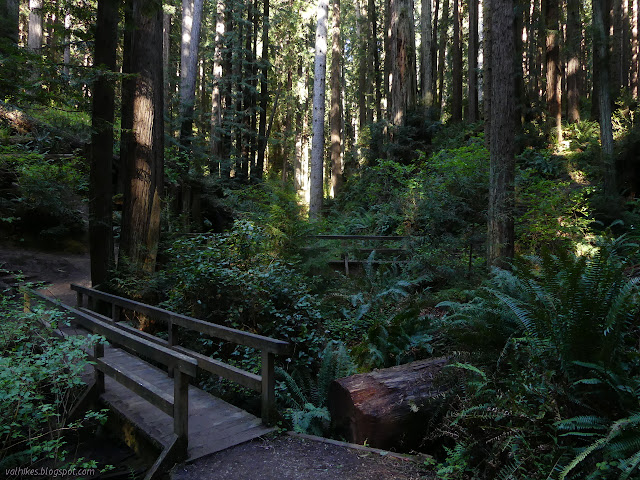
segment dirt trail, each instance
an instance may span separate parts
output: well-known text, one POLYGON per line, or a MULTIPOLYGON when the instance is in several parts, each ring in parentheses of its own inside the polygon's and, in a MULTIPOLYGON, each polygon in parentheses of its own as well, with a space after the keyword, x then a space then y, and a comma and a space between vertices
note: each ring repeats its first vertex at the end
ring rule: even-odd
POLYGON ((69 305, 75 305, 76 294, 69 289, 69 284, 74 283, 85 286, 90 286, 90 262, 88 253, 83 254, 47 253, 38 251, 18 249, 13 247, 0 246, 0 269, 5 269, 14 272, 20 272, 26 276, 28 280, 45 282, 48 286, 40 291, 44 294, 58 299, 62 302, 69 305))

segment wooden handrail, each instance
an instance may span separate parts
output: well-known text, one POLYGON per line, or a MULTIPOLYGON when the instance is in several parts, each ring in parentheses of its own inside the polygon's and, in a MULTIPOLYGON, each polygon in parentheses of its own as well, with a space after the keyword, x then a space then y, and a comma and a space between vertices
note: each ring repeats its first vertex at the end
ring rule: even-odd
MULTIPOLYGON (((166 347, 187 355, 197 363, 198 367, 208 372, 216 374, 256 391, 262 395, 262 417, 265 423, 270 423, 271 415, 275 402, 274 358, 276 354, 288 354, 291 346, 288 342, 267 337, 212 323, 145 304, 82 286, 71 284, 71 289, 77 292, 78 307, 82 308, 84 295, 91 300, 96 299, 112 304, 112 321, 116 322, 119 316, 118 308, 125 308, 148 316, 153 319, 165 322, 168 326, 169 335, 166 347), (260 376, 254 374, 199 354, 183 347, 175 345, 175 329, 177 325, 212 337, 255 348, 261 351, 262 364, 260 376)), ((153 340, 146 340, 152 343, 159 343, 153 340)), ((173 374, 170 366, 169 373, 173 374)))
POLYGON ((181 458, 187 456, 188 438, 188 395, 189 379, 197 375, 197 361, 189 356, 123 330, 113 323, 104 321, 53 299, 33 291, 26 291, 25 296, 25 307, 30 304, 30 297, 35 297, 66 312, 71 319, 88 330, 106 338, 109 342, 135 351, 166 366, 174 372, 174 394, 172 398, 163 393, 153 385, 131 373, 123 371, 104 359, 104 343, 96 342, 93 347, 93 358, 95 362, 95 383, 98 393, 104 393, 104 374, 108 375, 165 412, 173 417, 176 453, 181 458))
POLYGON ((77 292, 79 296, 84 295, 108 302, 119 307, 126 308, 148 316, 160 321, 184 327, 219 339, 254 348, 271 352, 275 354, 288 354, 291 346, 288 342, 212 323, 145 304, 139 302, 78 285, 71 284, 71 289, 77 292))

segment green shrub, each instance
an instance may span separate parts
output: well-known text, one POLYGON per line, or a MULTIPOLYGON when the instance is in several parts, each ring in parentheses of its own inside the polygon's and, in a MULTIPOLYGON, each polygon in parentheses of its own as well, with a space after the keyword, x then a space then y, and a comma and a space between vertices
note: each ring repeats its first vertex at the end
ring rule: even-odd
POLYGON ((91 342, 98 341, 99 337, 91 336, 87 339, 78 337, 57 338, 36 319, 44 317, 55 326, 66 321, 59 312, 36 307, 26 314, 22 310, 22 305, 7 296, 2 296, 0 302, 0 469, 41 465, 45 462, 52 462, 56 465, 69 465, 69 447, 67 443, 67 434, 95 421, 104 421, 104 414, 89 411, 79 420, 70 421, 69 413, 85 387, 80 377, 83 370, 88 364, 87 356, 83 349, 91 342))

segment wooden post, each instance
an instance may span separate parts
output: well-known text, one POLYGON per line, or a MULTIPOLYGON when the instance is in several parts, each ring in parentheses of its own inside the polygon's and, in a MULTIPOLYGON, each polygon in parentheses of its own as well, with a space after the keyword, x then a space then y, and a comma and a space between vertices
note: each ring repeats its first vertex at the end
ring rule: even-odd
POLYGON ((114 304, 112 304, 112 312, 111 316, 112 320, 114 323, 120 321, 121 309, 118 305, 114 304))
MULTIPOLYGON (((105 392, 105 387, 104 372, 100 371, 96 364, 94 371, 95 384, 97 395, 99 395, 105 392)), ((95 361, 104 356, 104 343, 100 340, 93 344, 93 356, 95 361)))
MULTIPOLYGON (((171 316, 170 316, 167 322, 168 324, 168 346, 171 347, 176 344, 177 336, 177 325, 175 325, 171 316)), ((169 378, 174 378, 174 370, 172 366, 168 366, 168 374, 169 378)))
POLYGON ((174 404, 173 408, 174 428, 174 432, 178 438, 178 450, 177 454, 185 459, 188 445, 188 397, 189 377, 178 368, 174 369, 174 404))
POLYGON ((76 303, 78 308, 84 307, 83 306, 83 295, 81 292, 77 291, 77 298, 76 303))
POLYGON ((274 364, 274 353, 262 350, 262 386, 261 390, 262 400, 262 421, 267 425, 271 424, 272 413, 275 403, 275 387, 274 364))

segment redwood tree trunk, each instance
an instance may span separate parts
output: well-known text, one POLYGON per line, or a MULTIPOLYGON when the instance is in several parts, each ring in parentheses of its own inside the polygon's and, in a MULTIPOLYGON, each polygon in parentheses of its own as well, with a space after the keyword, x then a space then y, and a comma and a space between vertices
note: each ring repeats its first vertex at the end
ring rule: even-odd
POLYGON ((309 214, 311 219, 318 219, 321 211, 323 199, 324 140, 325 93, 327 34, 328 0, 319 0, 317 8, 317 23, 315 47, 314 83, 313 96, 313 132, 310 175, 310 197, 309 214))
POLYGON ((332 14, 333 18, 332 39, 331 83, 331 103, 330 118, 331 140, 331 181, 332 193, 334 197, 338 195, 342 187, 342 113, 341 90, 341 66, 342 48, 340 36, 340 0, 333 0, 333 5, 332 14))
POLYGON ((446 48, 448 36, 448 26, 449 4, 449 0, 443 0, 440 27, 440 41, 439 48, 438 71, 438 104, 441 108, 443 106, 444 92, 444 75, 446 60, 446 48))
POLYGON ((389 56, 390 57, 392 80, 390 90, 390 122, 398 126, 403 125, 406 120, 406 116, 409 111, 415 108, 417 91, 414 20, 413 13, 413 0, 391 0, 390 4, 391 22, 390 30, 391 32, 389 56))
POLYGON ((451 120, 454 122, 462 121, 462 49, 461 26, 461 17, 459 5, 459 0, 454 0, 453 9, 453 33, 452 52, 453 56, 452 75, 452 90, 451 113, 451 120))
POLYGON ((490 149, 491 121, 492 79, 492 23, 491 2, 494 0, 483 0, 483 66, 483 106, 485 129, 485 146, 490 149))
POLYGON ((126 172, 119 264, 129 263, 132 267, 149 272, 154 271, 160 233, 161 200, 163 185, 163 161, 164 139, 163 103, 162 52, 162 2, 157 0, 132 0, 134 29, 131 33, 132 39, 130 67, 135 76, 132 85, 132 104, 122 106, 130 111, 132 126, 131 144, 128 148, 125 160, 126 172))
POLYGON ((555 122, 556 136, 556 140, 558 143, 562 141, 561 106, 561 71, 560 58, 559 35, 559 7, 556 0, 546 0, 546 12, 545 16, 546 24, 546 62, 547 72, 546 76, 547 80, 546 93, 547 107, 550 119, 555 122))
POLYGON ((479 120, 478 93, 478 83, 477 79, 478 59, 478 0, 469 0, 469 34, 468 57, 468 121, 472 123, 479 120))
POLYGON ((430 108, 433 103, 433 71, 432 48, 432 0, 422 0, 421 23, 421 60, 420 64, 421 72, 420 78, 421 84, 422 101, 425 108, 430 108))
POLYGON ((637 99, 638 97, 638 86, 639 64, 638 60, 639 56, 638 22, 639 11, 638 0, 633 0, 631 33, 632 39, 631 71, 631 89, 633 97, 637 99))
POLYGON ((566 42, 567 56, 567 115, 569 123, 576 123, 580 121, 579 102, 579 81, 580 68, 579 59, 582 36, 582 32, 580 18, 580 0, 567 0, 567 38, 566 42))
POLYGON ((514 150, 515 114, 513 71, 514 69, 513 0, 491 0, 491 94, 490 175, 488 221, 488 264, 503 268, 509 268, 509 261, 514 257, 514 188, 515 166, 514 150))
POLYGON ((116 69, 116 54, 118 38, 119 0, 100 0, 98 4, 96 24, 94 65, 99 69, 100 73, 94 83, 92 95, 92 134, 90 154, 89 236, 90 252, 91 280, 94 287, 107 281, 109 277, 109 271, 114 267, 114 249, 112 223, 112 163, 114 136, 113 128, 115 109, 114 73, 116 69))
POLYGON ((35 52, 39 52, 42 46, 43 34, 43 19, 41 10, 43 6, 43 0, 29 0, 29 7, 30 11, 29 16, 28 43, 28 48, 35 52))

